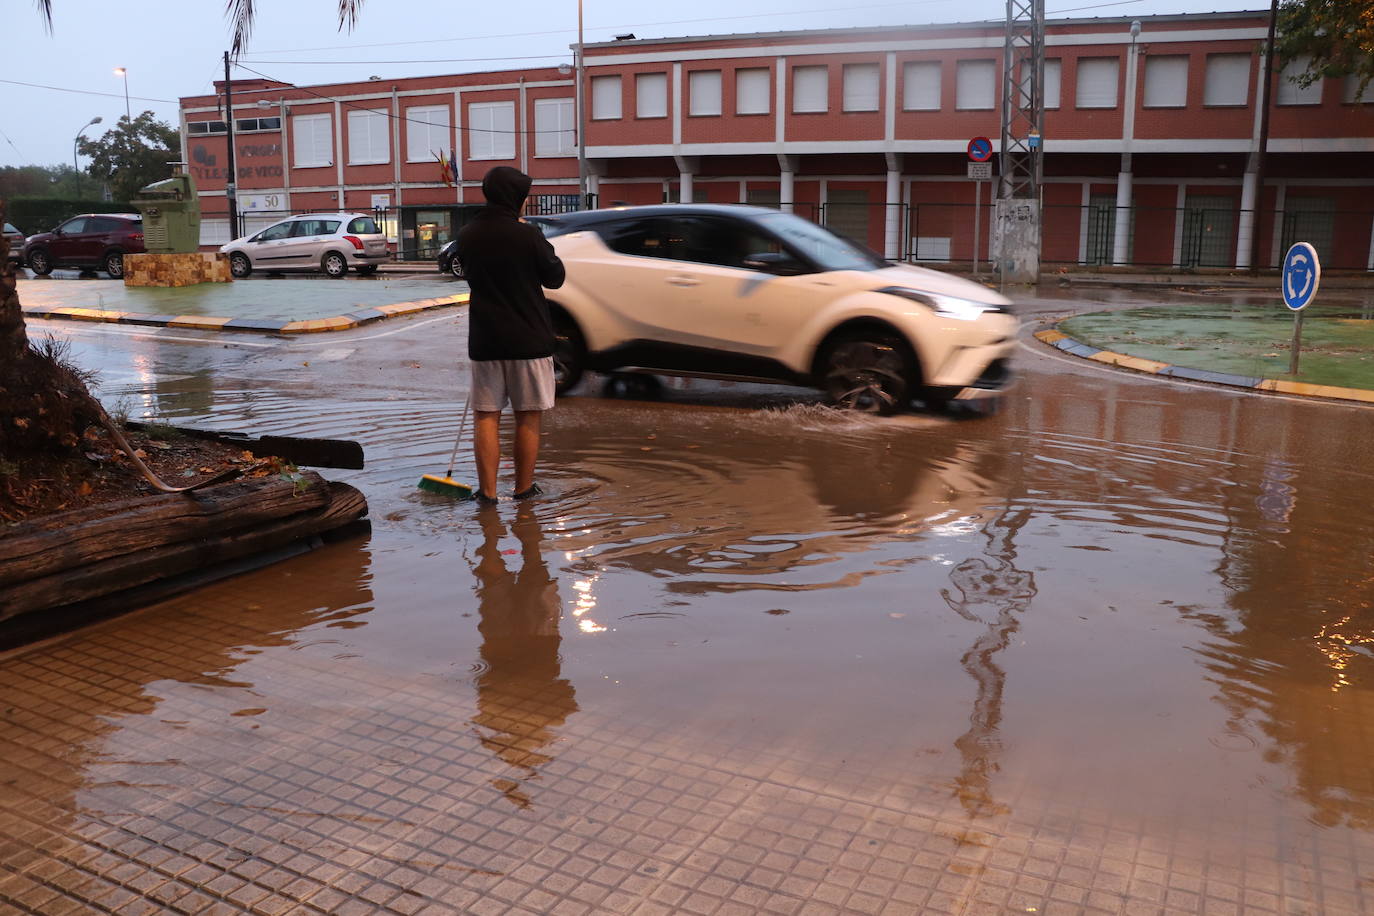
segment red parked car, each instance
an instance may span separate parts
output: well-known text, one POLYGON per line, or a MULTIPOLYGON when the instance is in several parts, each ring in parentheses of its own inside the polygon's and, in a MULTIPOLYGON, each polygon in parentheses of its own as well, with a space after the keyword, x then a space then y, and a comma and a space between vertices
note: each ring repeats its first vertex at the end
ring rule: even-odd
POLYGON ((105 213, 80 215, 69 219, 50 232, 29 236, 24 247, 24 262, 37 275, 48 275, 54 268, 67 267, 102 270, 115 280, 123 277, 123 255, 145 253, 142 218, 140 214, 105 213))

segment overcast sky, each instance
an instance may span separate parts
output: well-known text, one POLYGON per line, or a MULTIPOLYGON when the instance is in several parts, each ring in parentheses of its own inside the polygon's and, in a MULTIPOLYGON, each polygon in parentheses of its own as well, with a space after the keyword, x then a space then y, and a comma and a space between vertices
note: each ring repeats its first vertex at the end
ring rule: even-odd
MULTIPOLYGON (((21 0, 0 0, 5 30, 0 81, 0 165, 71 163, 75 135, 93 116, 104 120, 85 134, 97 136, 125 113, 124 81, 112 71, 126 66, 131 110, 136 114, 146 109, 175 125, 178 97, 212 92, 212 81, 223 76, 222 55, 231 38, 222 0, 55 0, 52 33, 46 31, 35 4, 21 0)), ((259 19, 243 58, 244 65, 279 80, 307 85, 350 79, 483 71, 572 61, 568 46, 576 40, 577 0, 529 0, 513 3, 467 0, 365 0, 354 31, 338 32, 335 0, 258 0, 259 19)), ((1003 19, 1004 0, 710 0, 650 5, 639 0, 583 0, 587 42, 610 40, 617 33, 632 31, 640 38, 796 29, 911 24, 1003 19)), ((1048 18, 1141 16, 1153 14, 1260 8, 1255 0, 1046 0, 1048 18)))

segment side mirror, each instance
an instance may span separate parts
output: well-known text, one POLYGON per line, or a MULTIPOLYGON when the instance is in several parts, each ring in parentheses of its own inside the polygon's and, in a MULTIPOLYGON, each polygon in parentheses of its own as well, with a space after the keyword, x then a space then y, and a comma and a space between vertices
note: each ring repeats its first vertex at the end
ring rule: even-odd
POLYGON ((762 252, 748 255, 744 258, 742 263, 745 268, 780 276, 789 276, 801 274, 805 271, 804 266, 794 259, 791 255, 781 252, 762 252))

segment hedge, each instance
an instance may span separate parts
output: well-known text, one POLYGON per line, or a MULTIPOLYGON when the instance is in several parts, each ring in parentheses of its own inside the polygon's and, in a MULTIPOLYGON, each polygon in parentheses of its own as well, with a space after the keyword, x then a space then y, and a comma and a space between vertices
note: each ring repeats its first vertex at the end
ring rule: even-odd
POLYGON ((6 202, 6 220, 28 235, 49 231, 68 218, 83 213, 128 213, 137 212, 130 204, 119 202, 39 198, 26 199, 11 199, 6 202))

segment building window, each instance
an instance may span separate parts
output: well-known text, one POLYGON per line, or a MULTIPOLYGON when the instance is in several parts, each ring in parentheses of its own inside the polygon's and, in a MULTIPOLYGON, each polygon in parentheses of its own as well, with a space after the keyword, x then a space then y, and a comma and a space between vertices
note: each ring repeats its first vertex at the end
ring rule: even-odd
MULTIPOLYGON (((1056 109, 1060 107, 1062 61, 1056 58, 1044 60, 1044 94, 1043 107, 1047 109, 1056 109)), ((1024 67, 1021 74, 1021 91, 1028 96, 1030 91, 1029 82, 1031 77, 1029 67, 1024 67)))
POLYGON ((417 106, 406 109, 407 162, 434 161, 439 153, 450 154, 452 147, 450 108, 446 106, 417 106))
POLYGON ((187 131, 188 135, 196 136, 209 135, 218 135, 226 133, 226 126, 225 121, 214 121, 187 122, 187 131))
POLYGON ((647 73, 635 75, 636 118, 666 118, 668 113, 667 76, 662 73, 647 73))
POLYGON ((257 118, 235 119, 235 132, 259 132, 280 130, 280 118, 273 117, 269 118, 257 118))
POLYGON ((320 114, 298 115, 292 117, 292 125, 294 156, 293 165, 298 168, 331 166, 333 161, 332 115, 325 113, 320 114))
POLYGON ((689 114, 696 116, 707 116, 720 115, 722 111, 722 87, 721 70, 700 70, 689 72, 689 114))
POLYGON ((1364 103, 1365 104, 1374 103, 1374 85, 1366 86, 1361 96, 1360 89, 1361 76, 1351 73, 1344 78, 1343 83, 1342 102, 1348 104, 1364 103))
POLYGON ((515 107, 513 102, 469 103, 468 117, 469 160, 510 160, 515 158, 515 107))
POLYGON ((960 110, 989 110, 994 108, 996 96, 996 85, 997 63, 992 60, 965 60, 957 62, 956 75, 956 108, 960 110))
POLYGON ((1208 106, 1246 106, 1248 99, 1250 68, 1250 54, 1208 54, 1206 61, 1204 104, 1208 106))
POLYGON ((1172 108, 1185 107, 1187 102, 1187 86, 1189 59, 1187 55, 1147 56, 1145 64, 1143 106, 1153 108, 1172 108))
POLYGON ((828 110, 828 66, 798 66, 793 69, 793 97, 792 112, 797 113, 824 112, 828 110))
POLYGON ((770 70, 763 68, 736 69, 736 114, 768 114, 770 110, 770 95, 771 83, 770 70))
POLYGON ((1119 66, 1119 58, 1080 58, 1077 63, 1076 107, 1080 109, 1095 108, 1115 108, 1117 104, 1117 97, 1119 66))
POLYGON ((843 110, 847 112, 870 112, 879 110, 880 96, 880 69, 878 64, 851 64, 843 66, 843 110))
POLYGON ((592 102, 592 120, 616 120, 622 118, 622 95, 621 76, 599 76, 591 78, 592 102))
POLYGON ((574 100, 567 98, 539 99, 535 101, 535 156, 563 157, 575 155, 576 134, 574 100))
POLYGON ((348 111, 347 117, 349 160, 350 165, 389 163, 389 119, 384 111, 358 111, 348 111))
POLYGON ((1323 81, 1320 77, 1307 87, 1301 86, 1293 79, 1307 72, 1311 59, 1308 55, 1292 59, 1282 70, 1279 75, 1276 92, 1276 105, 1321 105, 1323 81))
POLYGON ((941 63, 937 61, 906 62, 903 72, 903 111, 930 111, 939 110, 941 102, 941 63))

